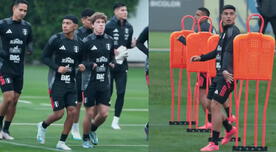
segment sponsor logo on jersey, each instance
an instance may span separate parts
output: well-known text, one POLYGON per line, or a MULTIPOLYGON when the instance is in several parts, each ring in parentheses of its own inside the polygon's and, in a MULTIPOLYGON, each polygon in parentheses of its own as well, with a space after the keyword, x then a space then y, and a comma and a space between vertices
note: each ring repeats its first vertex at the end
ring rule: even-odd
POLYGON ((79 52, 79 47, 78 46, 74 46, 74 52, 77 53, 79 52))
POLYGON ((58 49, 61 50, 66 50, 65 46, 63 45, 58 49))
POLYGON ((106 45, 107 50, 110 50, 111 48, 111 46, 108 42, 106 45))
POLYGON ((17 38, 16 39, 10 40, 10 44, 17 44, 22 45, 23 43, 23 41, 17 38))
POLYGON ((19 63, 20 61, 20 56, 18 55, 12 55, 12 53, 9 57, 9 60, 14 62, 15 63, 19 63))
POLYGON ((9 28, 6 32, 6 34, 12 34, 11 28, 10 30, 9 28))
POLYGON ((97 48, 94 44, 93 47, 89 50, 93 50, 91 51, 96 50, 97 50, 97 48))
POLYGON ((28 30, 26 29, 22 29, 23 36, 24 34, 26 36, 28 34, 28 30))
POLYGON ((98 73, 97 73, 96 78, 96 80, 98 80, 102 82, 103 80, 104 82, 104 78, 105 74, 103 72, 102 74, 98 73))
POLYGON ((108 62, 108 59, 106 57, 102 56, 98 58, 96 58, 96 62, 99 63, 108 62))
POLYGON ((73 59, 69 57, 62 59, 62 63, 69 63, 74 64, 74 59, 73 59))
POLYGON ((20 54, 21 52, 21 48, 20 48, 17 46, 14 47, 9 49, 10 54, 11 53, 20 54))
POLYGON ((119 32, 117 28, 116 28, 112 31, 115 32, 119 32))
POLYGON ((97 66, 96 68, 96 72, 106 72, 106 68, 103 63, 101 66, 97 66))
POLYGON ((65 83, 70 83, 70 79, 71 81, 70 75, 61 75, 61 81, 65 81, 65 83))

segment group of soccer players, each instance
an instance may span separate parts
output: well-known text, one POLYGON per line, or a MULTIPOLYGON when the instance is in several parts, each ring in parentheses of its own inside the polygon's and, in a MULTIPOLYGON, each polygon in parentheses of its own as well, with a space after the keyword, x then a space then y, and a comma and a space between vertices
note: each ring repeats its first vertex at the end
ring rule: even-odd
MULTIPOLYGON (((49 67, 48 82, 49 93, 53 112, 48 117, 38 124, 37 137, 37 141, 43 145, 45 142, 46 130, 51 124, 63 117, 65 109, 67 115, 61 135, 56 148, 64 150, 72 150, 65 143, 70 130, 75 140, 83 140, 83 148, 91 148, 99 143, 96 135, 96 131, 105 121, 109 113, 110 102, 114 80, 116 85, 117 95, 115 106, 115 115, 111 127, 114 129, 120 129, 119 120, 123 106, 126 87, 128 66, 127 61, 127 49, 132 48, 136 46, 136 40, 132 40, 133 28, 127 20, 127 8, 125 4, 121 3, 115 3, 113 7, 114 12, 114 16, 107 24, 107 18, 105 14, 100 12, 95 12, 90 9, 85 9, 81 14, 82 27, 78 28, 78 18, 73 15, 67 15, 62 18, 62 32, 52 35, 43 50, 41 61, 49 67), (83 137, 80 136, 78 123, 80 110, 82 102, 85 108, 85 113, 83 121, 83 137)), ((13 14, 12 17, 0 20, 0 33, 2 45, 0 45, 0 83, 3 94, 3 101, 0 105, 0 139, 10 140, 15 139, 10 135, 9 128, 16 110, 16 105, 23 86, 24 54, 32 54, 32 29, 30 24, 23 19, 27 14, 29 3, 25 0, 15 0, 12 9, 13 14), (2 127, 4 118, 4 126, 2 127)), ((141 41, 139 46, 143 45, 144 41, 141 41)))

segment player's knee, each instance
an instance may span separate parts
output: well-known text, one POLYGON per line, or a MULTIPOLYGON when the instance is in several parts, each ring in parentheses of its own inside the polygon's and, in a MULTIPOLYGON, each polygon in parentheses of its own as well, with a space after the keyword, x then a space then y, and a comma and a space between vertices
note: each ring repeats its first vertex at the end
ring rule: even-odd
POLYGON ((67 110, 67 114, 71 116, 77 115, 76 114, 76 108, 74 107, 68 107, 67 110))
POLYGON ((4 93, 4 99, 6 102, 10 102, 10 103, 14 101, 14 93, 10 92, 8 93, 4 93))
POLYGON ((100 115, 102 119, 106 119, 107 118, 109 113, 106 111, 102 112, 100 112, 100 115))
POLYGON ((219 103, 216 101, 212 101, 211 104, 211 111, 216 111, 220 110, 220 103, 219 103))

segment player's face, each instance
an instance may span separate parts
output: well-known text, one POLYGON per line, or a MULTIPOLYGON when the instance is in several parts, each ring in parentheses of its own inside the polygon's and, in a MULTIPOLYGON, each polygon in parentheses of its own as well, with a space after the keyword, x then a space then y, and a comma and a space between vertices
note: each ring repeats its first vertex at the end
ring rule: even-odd
POLYGON ((68 19, 64 19, 62 23, 62 29, 65 34, 67 34, 73 32, 74 32, 74 31, 77 27, 78 26, 74 23, 73 22, 72 20, 68 19))
POLYGON ((90 28, 91 30, 92 26, 90 20, 91 17, 89 16, 90 17, 85 17, 81 18, 82 23, 85 28, 90 28))
MULTIPOLYGON (((206 15, 205 14, 205 13, 199 10, 197 10, 194 17, 195 17, 195 18, 197 22, 199 18, 206 15)), ((206 20, 206 19, 205 18, 205 20, 206 20)), ((202 21, 203 21, 203 20, 202 19, 202 21)))
POLYGON ((221 17, 224 25, 230 25, 235 23, 236 14, 234 10, 232 9, 225 9, 222 13, 221 17))
POLYGON ((128 16, 128 14, 127 7, 125 6, 121 6, 123 7, 120 7, 114 10, 114 12, 115 16, 119 19, 123 19, 126 20, 128 16))
POLYGON ((28 5, 27 5, 23 3, 19 3, 18 5, 13 6, 13 18, 17 20, 21 20, 25 17, 27 13, 28 5))
POLYGON ((103 34, 105 29, 105 25, 106 23, 104 19, 98 19, 92 24, 93 30, 94 28, 94 33, 98 35, 102 35, 103 34))

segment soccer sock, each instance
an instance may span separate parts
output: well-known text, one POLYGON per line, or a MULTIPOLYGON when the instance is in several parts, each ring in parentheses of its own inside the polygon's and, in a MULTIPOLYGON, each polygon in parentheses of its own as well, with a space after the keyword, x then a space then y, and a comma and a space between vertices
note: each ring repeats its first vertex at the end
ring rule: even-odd
POLYGON ((226 112, 228 119, 230 115, 229 112, 229 107, 225 107, 227 108, 224 108, 226 112))
POLYGON ((0 131, 2 128, 4 116, 0 116, 0 131))
POLYGON ((94 132, 97 130, 98 126, 97 126, 92 123, 91 124, 91 131, 94 132))
POLYGON ((212 141, 216 144, 214 145, 218 145, 218 143, 220 132, 213 130, 212 133, 212 141))
POLYGON ((49 125, 44 122, 46 121, 43 121, 42 126, 45 130, 49 125))
POLYGON ((229 132, 232 130, 232 126, 233 125, 229 124, 228 120, 224 120, 223 123, 223 125, 228 133, 229 132))
POLYGON ((65 142, 68 136, 69 135, 64 134, 61 134, 60 141, 61 141, 65 142))
POLYGON ((208 122, 211 123, 211 115, 212 114, 208 113, 208 122))
POLYGON ((147 128, 149 128, 149 122, 147 122, 146 127, 147 128))
POLYGON ((7 133, 9 133, 9 129, 11 122, 9 121, 5 121, 4 124, 3 131, 7 133))
POLYGON ((90 139, 89 140, 89 135, 87 134, 83 134, 83 141, 89 141, 90 139))

